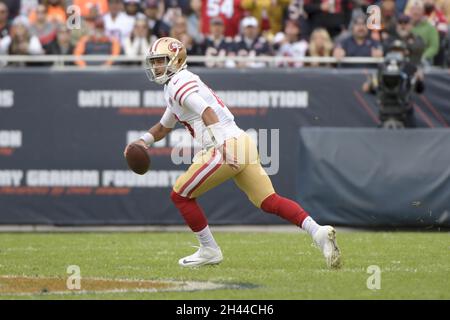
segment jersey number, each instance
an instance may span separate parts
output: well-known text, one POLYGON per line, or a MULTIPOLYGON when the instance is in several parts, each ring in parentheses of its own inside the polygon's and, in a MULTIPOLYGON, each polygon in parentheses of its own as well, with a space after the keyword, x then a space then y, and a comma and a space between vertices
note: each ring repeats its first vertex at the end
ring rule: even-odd
POLYGON ((207 13, 209 17, 214 17, 218 16, 222 14, 229 19, 233 16, 234 7, 233 4, 234 0, 207 0, 207 13))

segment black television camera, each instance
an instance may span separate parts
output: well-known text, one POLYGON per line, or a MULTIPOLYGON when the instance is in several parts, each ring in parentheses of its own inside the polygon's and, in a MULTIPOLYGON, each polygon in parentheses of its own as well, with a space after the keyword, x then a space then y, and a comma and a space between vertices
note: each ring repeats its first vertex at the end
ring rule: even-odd
POLYGON ((420 75, 419 77, 418 67, 410 62, 408 56, 408 51, 405 44, 397 39, 391 46, 385 57, 383 62, 379 65, 377 74, 369 84, 367 91, 377 94, 377 100, 379 107, 379 117, 382 127, 397 129, 395 128, 416 127, 415 123, 414 110, 412 100, 412 95, 413 91, 420 93, 425 89, 420 75))
POLYGON ((380 65, 378 73, 378 86, 377 95, 379 107, 379 117, 383 127, 390 128, 414 127, 415 125, 413 108, 411 100, 412 86, 412 81, 411 77, 405 69, 405 58, 402 53, 395 51, 391 51, 385 57, 384 62, 380 65))

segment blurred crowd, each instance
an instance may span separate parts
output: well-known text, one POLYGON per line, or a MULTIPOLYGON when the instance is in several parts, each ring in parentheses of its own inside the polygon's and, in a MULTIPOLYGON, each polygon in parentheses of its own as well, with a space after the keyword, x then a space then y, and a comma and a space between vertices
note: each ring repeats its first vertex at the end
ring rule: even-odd
MULTIPOLYGON (((80 58, 74 64, 81 66, 87 65, 82 56, 92 54, 117 56, 142 57, 153 41, 158 37, 169 36, 176 38, 184 43, 190 55, 223 56, 336 57, 382 57, 392 43, 399 40, 403 42, 412 60, 426 65, 447 66, 449 58, 449 38, 450 0, 215 0, 0 0, 0 55, 74 55, 80 58), (367 27, 367 8, 374 4, 378 5, 381 11, 380 29, 367 27)), ((264 67, 263 63, 244 64, 225 59, 222 63, 206 63, 206 67, 264 67)), ((317 66, 329 66, 323 63, 290 63, 280 58, 278 65, 288 67, 317 66)), ((113 64, 111 60, 102 64, 113 64)))

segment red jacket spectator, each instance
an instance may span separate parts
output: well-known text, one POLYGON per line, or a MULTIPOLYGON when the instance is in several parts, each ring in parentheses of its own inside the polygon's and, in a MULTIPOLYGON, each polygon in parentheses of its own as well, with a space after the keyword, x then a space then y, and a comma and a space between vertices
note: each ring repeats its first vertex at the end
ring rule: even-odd
POLYGON ((424 8, 425 14, 428 18, 428 21, 436 28, 439 33, 443 34, 447 34, 448 32, 448 22, 446 17, 444 13, 439 9, 435 6, 434 1, 433 1, 427 0, 429 1, 425 1, 424 8))
POLYGON ((240 4, 241 0, 230 0, 216 1, 202 0, 201 27, 202 33, 205 35, 209 34, 210 21, 212 18, 219 17, 223 20, 225 27, 225 36, 234 37, 239 33, 239 24, 241 20, 242 10, 240 4))

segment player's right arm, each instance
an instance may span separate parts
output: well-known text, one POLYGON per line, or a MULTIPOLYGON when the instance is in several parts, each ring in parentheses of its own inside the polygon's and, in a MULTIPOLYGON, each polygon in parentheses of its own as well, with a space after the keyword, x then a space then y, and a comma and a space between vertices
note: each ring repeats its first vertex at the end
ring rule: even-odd
POLYGON ((141 144, 146 147, 148 147, 155 142, 159 141, 165 138, 167 134, 169 134, 172 130, 172 128, 168 128, 163 125, 160 123, 156 123, 155 125, 151 127, 148 131, 149 136, 146 134, 138 139, 138 140, 134 142, 137 143, 141 144), (150 140, 151 138, 151 143, 149 143, 148 137, 150 140))
MULTIPOLYGON (((148 131, 152 136, 153 134, 154 140, 155 142, 163 139, 171 132, 173 128, 170 128, 166 127, 159 122, 149 129, 148 131)), ((139 141, 141 141, 146 142, 142 139, 139 139, 139 141)))
MULTIPOLYGON (((170 110, 166 109, 166 110, 160 121, 150 128, 147 133, 146 133, 137 140, 132 143, 140 144, 147 148, 157 141, 161 140, 169 134, 175 126, 177 121, 174 115, 170 110)), ((124 156, 126 156, 128 145, 127 145, 124 151, 124 156)))

